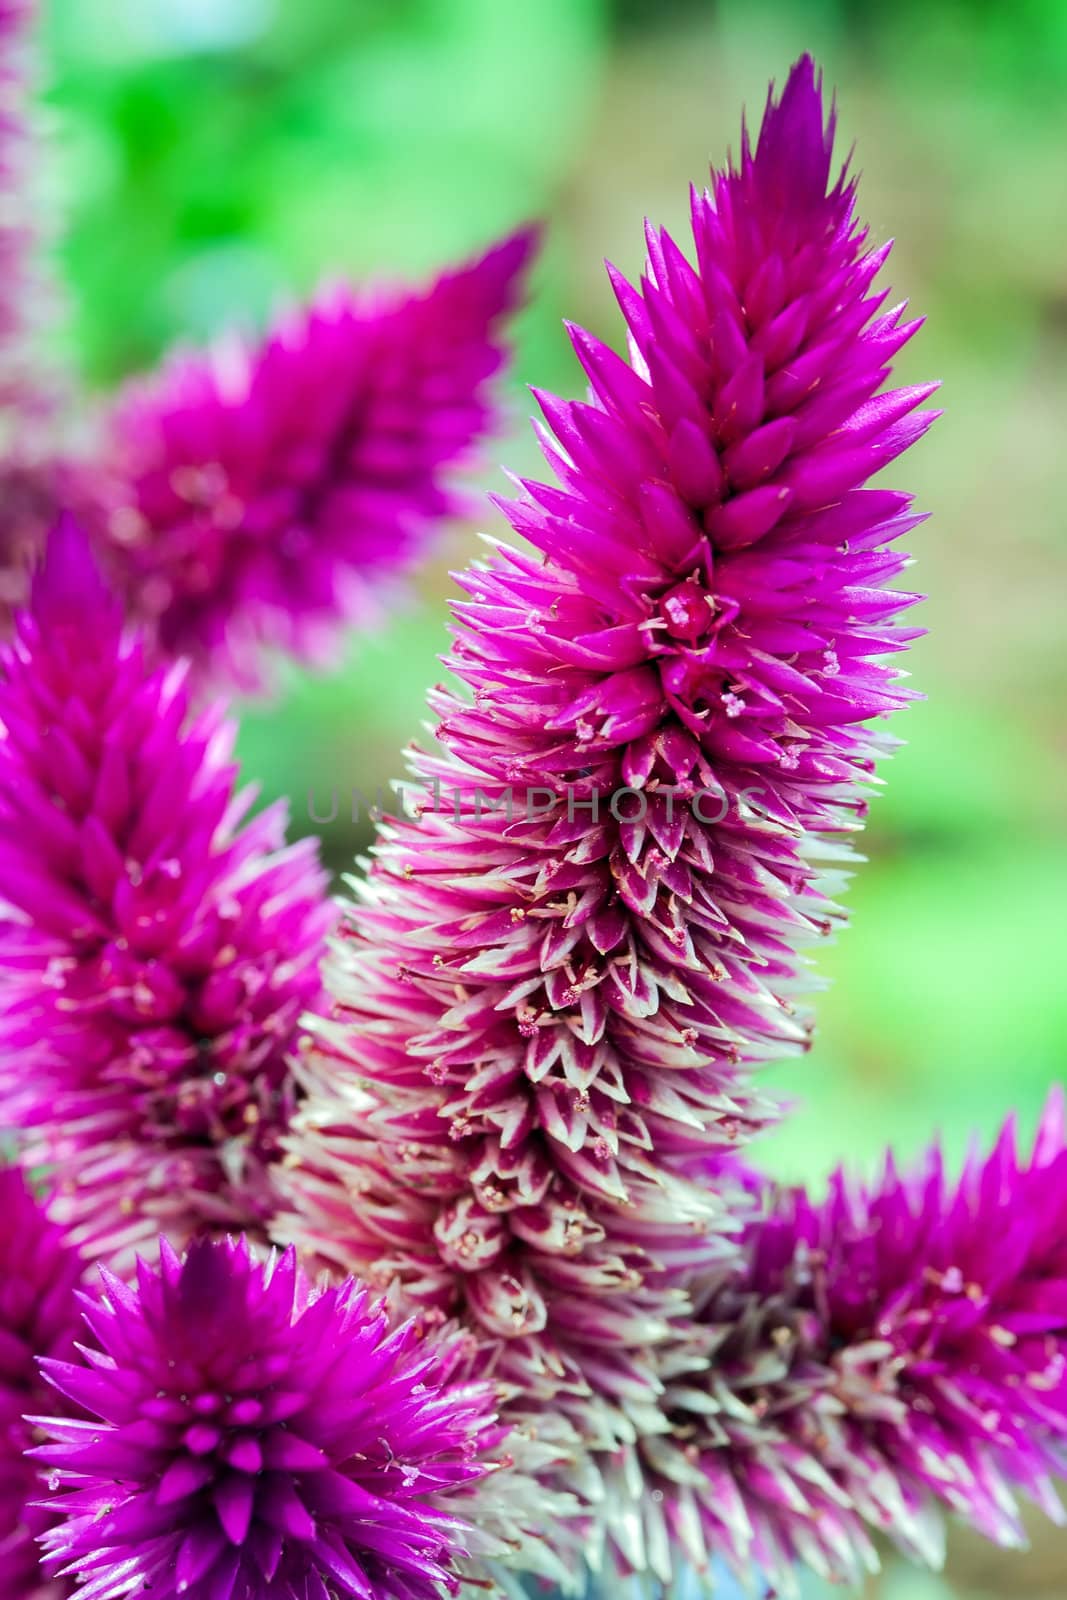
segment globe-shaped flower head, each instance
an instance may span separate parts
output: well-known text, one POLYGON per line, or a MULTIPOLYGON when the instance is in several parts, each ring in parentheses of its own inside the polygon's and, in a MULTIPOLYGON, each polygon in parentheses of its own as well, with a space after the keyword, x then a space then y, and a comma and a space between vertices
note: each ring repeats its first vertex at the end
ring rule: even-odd
POLYGON ((98 1421, 42 1421, 54 1440, 38 1452, 54 1472, 64 1519, 44 1538, 50 1566, 79 1576, 85 1594, 113 1599, 149 1591, 155 1600, 194 1596, 199 1600, 428 1600, 457 1585, 456 1561, 469 1551, 473 1533, 453 1508, 488 1470, 484 1452, 496 1443, 489 1388, 449 1380, 465 1346, 444 1336, 424 1341, 415 1322, 392 1328, 387 1309, 352 1281, 314 1295, 290 1252, 265 1264, 255 1260, 244 1242, 218 1240, 195 1243, 183 1262, 165 1245, 158 1273, 140 1263, 135 1289, 105 1272, 102 1303, 86 1300, 86 1321, 101 1350, 90 1367, 50 1361, 45 1370, 54 1386, 98 1421))

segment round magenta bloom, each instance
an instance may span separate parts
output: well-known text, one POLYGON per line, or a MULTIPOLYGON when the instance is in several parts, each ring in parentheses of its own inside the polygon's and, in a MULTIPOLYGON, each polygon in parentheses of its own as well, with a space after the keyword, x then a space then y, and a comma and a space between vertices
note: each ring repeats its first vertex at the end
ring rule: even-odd
POLYGON ((0 1593, 8 1600, 34 1600, 52 1589, 39 1570, 36 1537, 48 1525, 48 1514, 36 1507, 43 1490, 37 1466, 24 1454, 34 1441, 26 1415, 40 1409, 48 1392, 36 1363, 39 1356, 62 1360, 72 1356, 80 1322, 75 1294, 83 1270, 80 1258, 64 1241, 61 1231, 48 1217, 17 1169, 0 1169, 0 1593))
POLYGON ((488 1472, 483 1452, 496 1436, 488 1387, 449 1381, 464 1343, 424 1338, 414 1322, 391 1328, 388 1312, 354 1281, 314 1294, 289 1253, 261 1264, 242 1241, 196 1242, 182 1263, 164 1243, 158 1274, 140 1263, 134 1289, 105 1272, 102 1303, 85 1299, 85 1319, 100 1349, 89 1366, 49 1360, 44 1369, 55 1387, 94 1421, 42 1421, 54 1441, 38 1450, 64 1492, 55 1501, 62 1520, 45 1537, 49 1567, 78 1575, 85 1593, 110 1599, 150 1592, 155 1600, 263 1600, 437 1600, 442 1588, 456 1588, 456 1563, 469 1548, 470 1531, 463 1520, 464 1491, 488 1472))
POLYGON ((180 1241, 198 1229, 260 1227, 271 1207, 269 1175, 293 1104, 288 1058, 299 1037, 299 1017, 320 995, 318 963, 331 915, 313 841, 285 846, 283 811, 272 807, 241 825, 253 795, 234 793, 233 730, 215 710, 193 715, 182 670, 149 667, 141 640, 125 637, 119 607, 98 576, 78 529, 65 522, 53 536, 15 640, 0 662, 0 896, 7 913, 0 925, 0 1125, 22 1130, 25 1159, 56 1169, 60 1182, 53 1210, 90 1254, 113 1255, 164 1230, 180 1241))

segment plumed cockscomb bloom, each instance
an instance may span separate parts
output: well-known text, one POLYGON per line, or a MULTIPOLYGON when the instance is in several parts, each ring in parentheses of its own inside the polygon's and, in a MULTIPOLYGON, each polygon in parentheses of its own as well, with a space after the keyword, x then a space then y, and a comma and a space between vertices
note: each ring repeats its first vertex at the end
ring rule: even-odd
POLYGON ((397 578, 425 548, 427 530, 463 504, 450 487, 453 471, 494 418, 488 381, 504 361, 500 326, 518 298, 534 235, 524 231, 438 280, 426 292, 357 297, 343 287, 325 295, 308 310, 291 313, 257 349, 232 337, 207 356, 182 356, 119 396, 109 420, 97 520, 103 524, 102 548, 130 613, 151 625, 165 654, 190 656, 197 668, 254 688, 264 674, 268 652, 282 650, 318 658, 333 645, 342 621, 365 618, 381 585, 397 578))
POLYGON ((745 1235, 743 1266, 710 1276, 693 1289, 697 1315, 714 1340, 708 1370, 687 1370, 683 1356, 669 1374, 666 1402, 673 1430, 646 1453, 642 1515, 665 1526, 692 1562, 703 1568, 711 1554, 727 1554, 742 1572, 757 1565, 783 1595, 796 1592, 790 1569, 799 1561, 846 1582, 877 1564, 871 1533, 886 1534, 916 1560, 940 1563, 945 1508, 1002 1545, 1026 1542, 1015 1496, 1031 1498, 1059 1522, 1064 1517, 1050 1479, 1067 1471, 1067 1162, 1061 1099, 1055 1098, 1042 1119, 1033 1154, 1020 1160, 1010 1123, 987 1158, 973 1151, 958 1182, 950 1179, 938 1147, 915 1172, 900 1176, 890 1160, 880 1181, 869 1189, 838 1173, 818 1204, 796 1190, 779 1193, 745 1235))
POLYGON ((200 1227, 257 1227, 270 1207, 269 1171, 287 1123, 293 1092, 287 1061, 302 1013, 320 994, 318 962, 331 915, 313 841, 284 844, 284 813, 273 807, 241 824, 253 795, 233 792, 232 729, 215 710, 192 717, 182 668, 146 668, 141 640, 125 637, 118 605, 105 587, 75 525, 65 521, 53 534, 15 640, 0 660, 0 1039, 0 1126, 22 1130, 25 1161, 55 1168, 59 1181, 54 1209, 88 1253, 111 1253, 164 1231, 181 1240, 200 1227))
POLYGON ((489 1470, 482 1455, 494 1437, 491 1389, 449 1381, 459 1348, 454 1340, 424 1340, 414 1322, 391 1329, 388 1313, 353 1282, 313 1295, 290 1253, 265 1265, 254 1261, 245 1244, 225 1240, 194 1243, 183 1264, 165 1245, 158 1275, 141 1264, 135 1289, 105 1273, 103 1302, 86 1302, 86 1320, 102 1351, 89 1366, 49 1361, 44 1370, 59 1392, 90 1415, 88 1422, 37 1419, 56 1441, 38 1451, 66 1492, 55 1503, 63 1519, 44 1538, 50 1566, 79 1576, 82 1594, 100 1600, 150 1592, 155 1600, 263 1600, 432 1600, 457 1586, 456 1561, 470 1551, 473 1532, 463 1520, 464 1492, 489 1470))
POLYGON ((752 1082, 752 1063, 805 1046, 808 1028, 793 999, 805 982, 802 948, 835 919, 824 869, 862 819, 864 786, 885 736, 870 727, 905 698, 888 657, 913 635, 893 618, 914 598, 886 586, 906 562, 892 543, 914 523, 905 494, 862 486, 927 429, 926 388, 881 392, 892 356, 914 331, 871 285, 886 255, 854 220, 854 185, 832 171, 832 136, 810 60, 769 103, 757 145, 692 203, 696 268, 664 232, 649 228, 650 264, 640 292, 614 277, 631 336, 629 363, 577 328, 572 340, 593 386, 587 403, 541 402, 556 439, 544 442, 558 485, 531 484, 504 512, 537 553, 500 548, 487 568, 466 572, 451 665, 469 693, 435 693, 443 755, 416 758, 425 811, 387 826, 331 981, 338 1013, 307 1066, 310 1095, 292 1171, 293 1235, 346 1269, 400 1277, 414 1301, 466 1317, 502 1344, 501 1366, 524 1392, 564 1409, 599 1450, 664 1427, 654 1350, 686 1309, 677 1274, 732 1250, 733 1180, 704 1181, 709 1160, 746 1140, 773 1112, 752 1082))
POLYGON ((6 1600, 40 1600, 66 1589, 53 1589, 39 1570, 36 1537, 48 1525, 49 1517, 35 1505, 42 1491, 37 1468, 24 1454, 34 1439, 25 1415, 40 1409, 48 1392, 36 1363, 39 1356, 62 1360, 72 1356, 80 1324, 76 1293, 83 1266, 16 1169, 0 1169, 0 1491, 0 1591, 6 1600))

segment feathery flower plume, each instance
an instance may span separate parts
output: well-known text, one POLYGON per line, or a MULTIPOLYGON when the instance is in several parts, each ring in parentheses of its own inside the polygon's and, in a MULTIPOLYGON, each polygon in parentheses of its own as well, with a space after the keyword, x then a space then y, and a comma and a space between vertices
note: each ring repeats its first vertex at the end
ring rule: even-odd
POLYGON ((488 381, 504 361, 500 326, 517 301, 535 235, 527 230, 501 242, 481 258, 440 277, 426 292, 357 297, 342 287, 282 321, 258 349, 232 337, 208 355, 183 356, 120 394, 110 418, 96 518, 103 523, 102 548, 130 614, 152 626, 166 655, 189 655, 196 667, 251 689, 262 681, 271 650, 319 658, 330 652, 344 619, 365 619, 378 591, 425 550, 428 529, 462 507, 450 477, 495 416, 488 381))
POLYGON ((53 534, 15 639, 0 661, 0 964, 0 1126, 23 1129, 25 1161, 54 1167, 60 1181, 53 1209, 87 1253, 111 1255, 163 1230, 180 1241, 199 1228, 260 1228, 271 1203, 269 1173, 292 1107, 293 1087, 287 1063, 302 1012, 320 995, 318 962, 331 915, 313 841, 284 846, 284 811, 274 807, 240 825, 254 795, 234 792, 231 728, 215 710, 192 718, 182 668, 146 669, 142 640, 124 637, 119 606, 103 584, 77 526, 64 520, 53 534))
POLYGON ((424 1340, 413 1321, 392 1330, 386 1309, 353 1282, 313 1295, 291 1253, 264 1265, 255 1261, 243 1241, 196 1242, 182 1263, 164 1243, 158 1275, 140 1263, 134 1289, 105 1272, 102 1304, 86 1300, 85 1320, 102 1351, 89 1366, 49 1360, 44 1369, 52 1384, 93 1419, 83 1422, 36 1418, 55 1440, 38 1451, 64 1490, 54 1506, 63 1518, 44 1538, 49 1567, 80 1577, 83 1594, 114 1599, 150 1591, 155 1600, 261 1600, 433 1600, 458 1588, 456 1564, 477 1537, 464 1520, 465 1491, 489 1470, 483 1457, 496 1435, 490 1388, 450 1381, 462 1340, 424 1340))
POLYGON ((48 1392, 36 1364, 39 1355, 61 1360, 72 1356, 80 1322, 75 1296, 83 1265, 15 1169, 0 1169, 0 1462, 0 1591, 7 1600, 41 1600, 66 1591, 66 1585, 53 1587, 39 1570, 36 1536, 48 1526, 49 1516, 35 1505, 42 1491, 39 1471, 24 1453, 34 1440, 25 1414, 40 1409, 48 1392))
POLYGON ((648 228, 649 268, 639 291, 611 274, 630 331, 630 363, 578 328, 571 337, 593 388, 586 404, 539 397, 555 438, 544 442, 558 485, 531 484, 504 512, 538 555, 500 547, 488 567, 466 573, 451 665, 469 693, 435 692, 442 756, 417 755, 414 770, 442 801, 382 829, 376 861, 331 980, 338 1012, 305 1066, 310 1095, 293 1148, 293 1211, 283 1230, 345 1269, 400 1278, 413 1302, 466 1318, 501 1345, 499 1367, 534 1404, 567 1414, 585 1446, 601 1451, 669 1429, 655 1349, 687 1322, 682 1276, 695 1263, 729 1259, 747 1200, 728 1171, 706 1182, 709 1160, 748 1139, 773 1113, 752 1082, 752 1064, 806 1046, 807 1027, 792 998, 806 982, 801 949, 835 920, 822 871, 862 820, 864 787, 885 737, 867 726, 906 699, 886 658, 914 635, 893 618, 915 598, 885 586, 906 563, 890 546, 916 522, 905 494, 862 486, 926 430, 928 388, 881 391, 893 355, 916 329, 871 286, 887 255, 853 219, 854 183, 832 173, 832 137, 811 60, 802 60, 767 109, 757 146, 692 201, 696 268, 664 231, 648 228))
POLYGON ((889 1158, 881 1181, 870 1190, 837 1173, 819 1204, 797 1191, 781 1192, 745 1234, 742 1266, 710 1275, 694 1289, 697 1318, 713 1335, 710 1369, 693 1372, 680 1360, 671 1373, 666 1400, 673 1426, 646 1467, 645 1515, 665 1523, 689 1560, 703 1569, 710 1553, 726 1553, 742 1572, 758 1566, 783 1595, 796 1592, 790 1571, 798 1561, 845 1582, 878 1565, 869 1530, 889 1536, 915 1560, 939 1565, 943 1552, 943 1511, 953 1512, 1000 1545, 1026 1543, 1015 1496, 1024 1494, 1059 1522, 1065 1519, 1050 1478, 1067 1470, 1067 1170, 1062 1099, 1056 1096, 1041 1120, 1033 1155, 1020 1160, 1010 1122, 987 1158, 972 1150, 958 1183, 950 1181, 938 1147, 915 1172, 901 1176, 889 1158))

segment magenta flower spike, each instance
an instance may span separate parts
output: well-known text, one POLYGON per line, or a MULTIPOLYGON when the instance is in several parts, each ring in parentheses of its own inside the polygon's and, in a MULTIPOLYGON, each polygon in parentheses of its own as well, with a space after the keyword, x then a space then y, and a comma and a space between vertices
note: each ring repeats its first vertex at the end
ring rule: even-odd
POLYGON ((1026 1543, 1016 1497, 1031 1499, 1057 1521, 1065 1520, 1052 1481, 1067 1469, 1067 1174, 1062 1099, 1056 1096, 1042 1118, 1033 1154, 1020 1160, 1011 1122, 986 1158, 974 1150, 954 1183, 936 1146, 916 1172, 900 1175, 889 1158, 882 1179, 870 1189, 838 1173, 818 1204, 796 1190, 779 1193, 745 1234, 742 1267, 714 1273, 694 1285, 695 1314, 713 1338, 709 1370, 693 1372, 677 1361, 668 1384, 673 1428, 646 1461, 645 1515, 664 1522, 690 1561, 703 1568, 711 1552, 727 1553, 740 1572, 757 1567, 788 1594, 791 1569, 798 1561, 845 1582, 878 1564, 871 1535, 886 1534, 917 1561, 940 1564, 946 1510, 1003 1546, 1026 1543))
POLYGON ((896 618, 916 598, 887 586, 907 561, 893 545, 915 523, 906 494, 863 486, 926 431, 928 387, 883 392, 891 358, 917 328, 872 285, 889 247, 872 248, 854 216, 854 184, 832 172, 832 137, 811 60, 802 60, 767 109, 757 144, 692 202, 696 267, 664 231, 648 228, 649 266, 639 291, 612 274, 631 336, 629 362, 578 328, 571 335, 592 387, 583 404, 541 397, 555 486, 530 482, 504 512, 535 553, 499 546, 487 566, 465 573, 451 665, 467 692, 435 692, 442 754, 415 757, 422 815, 386 825, 330 979, 337 1013, 304 1067, 310 1092, 288 1177, 294 1214, 281 1228, 344 1270, 400 1279, 413 1302, 464 1317, 499 1346, 499 1366, 534 1409, 558 1409, 605 1468, 620 1446, 667 1430, 657 1352, 686 1322, 685 1274, 696 1263, 730 1259, 748 1200, 726 1157, 775 1115, 753 1079, 754 1065, 807 1045, 805 948, 838 918, 829 895, 849 837, 860 825, 884 716, 908 698, 889 659, 915 635, 896 618))
POLYGON ((48 1393, 37 1364, 37 1357, 71 1358, 80 1325, 76 1295, 83 1265, 39 1204, 16 1169, 0 1169, 0 1491, 0 1591, 7 1600, 56 1600, 68 1591, 67 1584, 52 1584, 39 1569, 36 1538, 50 1522, 49 1514, 36 1505, 44 1489, 38 1468, 24 1453, 34 1441, 31 1426, 25 1421, 26 1413, 40 1410, 48 1393))
POLYGON ((502 323, 518 301, 535 234, 527 229, 418 293, 361 295, 340 287, 284 319, 257 349, 232 336, 207 355, 180 355, 158 373, 120 393, 110 416, 96 511, 108 565, 130 614, 151 627, 164 654, 190 656, 197 670, 249 690, 262 685, 271 653, 287 652, 319 661, 332 655, 343 623, 366 622, 398 579, 425 552, 429 532, 465 505, 451 482, 478 439, 496 418, 489 381, 503 363, 502 323))
POLYGON ((385 1308, 352 1282, 314 1294, 289 1253, 262 1265, 242 1242, 224 1239, 194 1243, 183 1263, 164 1244, 158 1274, 141 1263, 132 1289, 105 1271, 103 1301, 85 1300, 85 1320, 99 1351, 88 1365, 49 1360, 43 1369, 56 1390, 90 1419, 35 1418, 54 1441, 35 1452, 51 1468, 58 1522, 43 1540, 51 1569, 77 1577, 86 1600, 150 1594, 154 1600, 380 1600, 433 1600, 458 1588, 459 1564, 477 1540, 464 1516, 496 1435, 491 1388, 451 1380, 463 1340, 424 1337, 414 1322, 393 1328, 385 1308))
POLYGON ((59 1181, 53 1209, 88 1255, 113 1257, 163 1230, 180 1242, 199 1229, 261 1229, 272 1202, 269 1176, 294 1100, 288 1057, 300 1038, 299 1017, 320 996, 319 958, 332 916, 313 841, 284 845, 284 812, 275 806, 242 823, 254 795, 234 792, 233 730, 216 710, 192 717, 183 669, 147 668, 141 639, 125 637, 118 605, 104 586, 78 528, 67 520, 54 531, 15 640, 0 660, 0 898, 8 913, 0 925, 0 1126, 21 1129, 23 1160, 53 1168, 59 1181))

